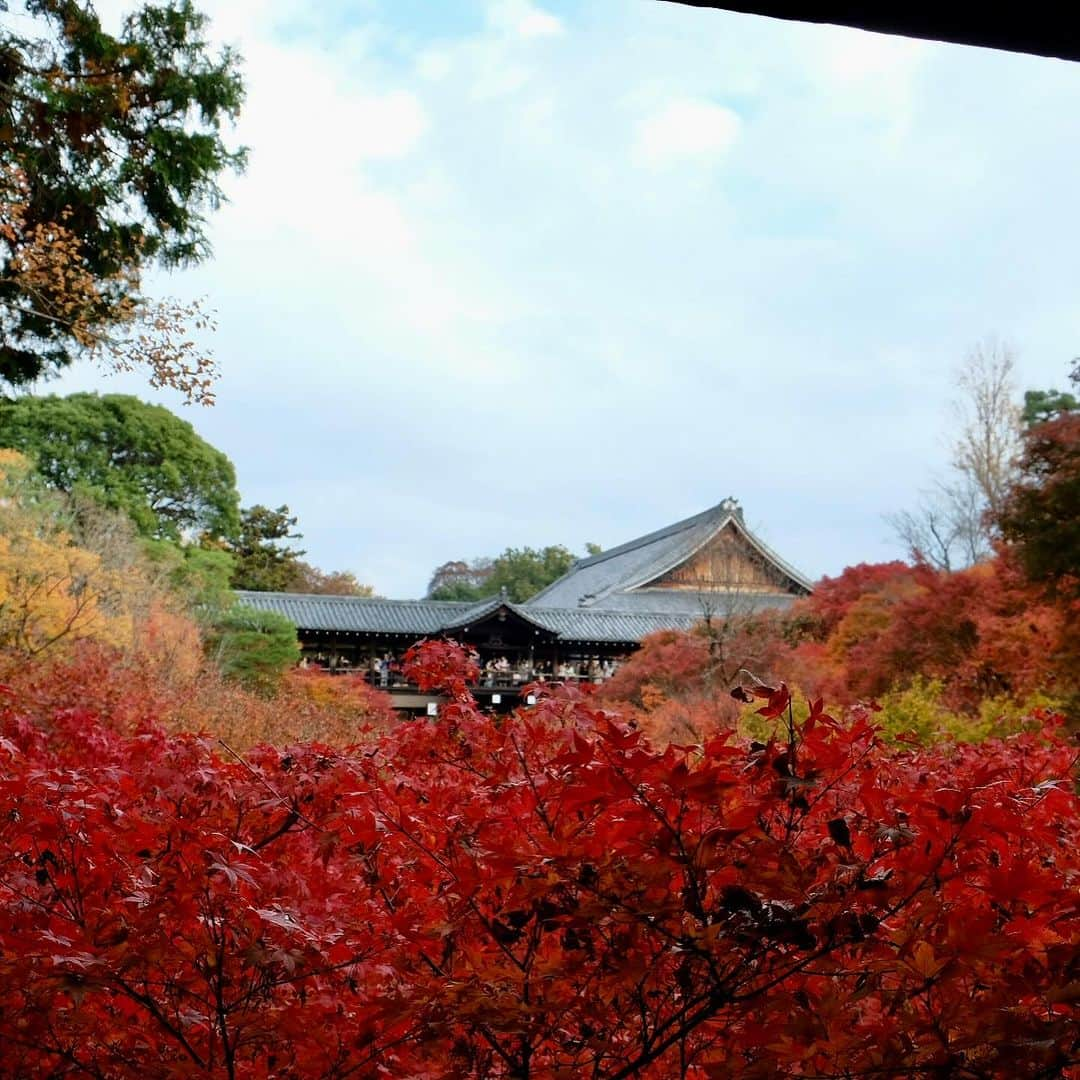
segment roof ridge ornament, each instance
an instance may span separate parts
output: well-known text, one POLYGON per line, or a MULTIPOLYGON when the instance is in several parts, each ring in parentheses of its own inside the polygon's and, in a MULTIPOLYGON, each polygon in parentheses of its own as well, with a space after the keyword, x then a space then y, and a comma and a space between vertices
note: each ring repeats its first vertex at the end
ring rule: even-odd
POLYGON ((729 496, 720 503, 720 509, 725 512, 730 514, 735 517, 741 522, 743 521, 743 510, 737 498, 733 496, 729 496))

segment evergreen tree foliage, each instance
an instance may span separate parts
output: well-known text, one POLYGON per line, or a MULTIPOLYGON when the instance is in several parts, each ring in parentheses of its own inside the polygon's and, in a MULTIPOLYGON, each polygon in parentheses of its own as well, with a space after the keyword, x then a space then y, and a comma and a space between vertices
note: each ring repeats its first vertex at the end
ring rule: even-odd
POLYGON ((0 446, 19 450, 32 460, 45 483, 61 491, 86 493, 103 505, 126 513, 144 536, 178 541, 185 533, 206 533, 218 537, 235 536, 239 523, 235 469, 225 454, 204 441, 191 425, 160 405, 148 404, 132 396, 80 393, 67 396, 26 397, 0 402, 0 446))
POLYGON ((237 604, 217 620, 209 632, 207 646, 209 656, 215 660, 224 675, 250 688, 271 688, 277 683, 284 672, 299 661, 300 653, 295 624, 283 616, 237 604))
POLYGON ((143 5, 127 16, 118 35, 107 33, 89 0, 24 0, 0 24, 0 380, 19 385, 60 370, 118 326, 132 323, 142 302, 139 273, 149 265, 182 266, 207 258, 206 213, 221 203, 220 175, 243 167, 244 151, 226 146, 221 126, 237 118, 244 94, 236 55, 227 49, 215 55, 205 39, 206 19, 186 0, 143 5), (60 251, 63 255, 64 274, 42 273, 60 251))
POLYGON ((237 589, 260 591, 286 591, 297 575, 303 550, 288 547, 283 541, 299 539, 301 534, 293 531, 298 521, 284 504, 274 509, 258 504, 240 511, 240 527, 235 541, 229 547, 236 562, 231 585, 237 589))

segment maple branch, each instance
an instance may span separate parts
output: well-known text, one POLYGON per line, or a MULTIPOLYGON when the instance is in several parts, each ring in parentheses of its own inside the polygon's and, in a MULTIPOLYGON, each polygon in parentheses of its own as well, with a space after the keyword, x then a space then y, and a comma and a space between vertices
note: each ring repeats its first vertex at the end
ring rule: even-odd
MULTIPOLYGON (((500 1044, 486 1024, 481 1022, 477 1024, 477 1029, 491 1047, 502 1059, 509 1066, 513 1069, 516 1063, 512 1055, 500 1044)), ((446 978, 446 972, 421 950, 418 955, 430 967, 433 972, 441 977, 446 978)))
POLYGON ((111 979, 125 994, 138 1004, 142 1005, 159 1024, 174 1037, 196 1065, 203 1070, 207 1067, 202 1058, 189 1043, 182 1031, 165 1016, 156 1002, 148 995, 140 993, 131 986, 121 977, 117 975, 111 979))
POLYGON ((526 754, 512 732, 509 739, 514 748, 523 772, 535 799, 535 810, 547 830, 549 837, 554 838, 555 834, 553 823, 550 819, 536 785, 535 779, 528 765, 526 754))
POLYGON ((614 1073, 608 1073, 603 1080, 621 1080, 638 1075, 640 1071, 659 1058, 669 1049, 718 1012, 726 1003, 726 997, 713 989, 691 1000, 676 1019, 670 1021, 663 1027, 670 1027, 672 1023, 678 1023, 677 1027, 666 1035, 647 1052, 640 1055, 614 1073), (696 1011, 692 1011, 695 1005, 704 1002, 696 1011))
POLYGON ((379 808, 380 817, 399 832, 419 850, 434 861, 457 881, 458 875, 449 863, 436 852, 431 849, 410 833, 404 826, 385 811, 379 808))
POLYGON ((295 804, 295 800, 288 800, 277 791, 269 782, 262 773, 253 768, 245 759, 222 738, 218 738, 217 742, 239 762, 251 776, 261 783, 280 804, 288 809, 290 814, 295 814, 297 819, 318 831, 322 831, 321 827, 301 812, 295 804))
POLYGON ((301 816, 295 806, 291 806, 281 825, 259 840, 249 845, 253 851, 259 851, 286 833, 300 820, 301 816))
MULTIPOLYGON (((99 1066, 90 1064, 77 1057, 73 1049, 56 1044, 44 1046, 46 1053, 57 1056, 73 1065, 78 1072, 85 1073, 105 1080, 106 1075, 99 1066)), ((11 1043, 35 1050, 42 1048, 40 1043, 21 1037, 17 1033, 5 1034, 5 1042, 11 1043)), ((56 1037, 50 1024, 50 1033, 56 1037)))

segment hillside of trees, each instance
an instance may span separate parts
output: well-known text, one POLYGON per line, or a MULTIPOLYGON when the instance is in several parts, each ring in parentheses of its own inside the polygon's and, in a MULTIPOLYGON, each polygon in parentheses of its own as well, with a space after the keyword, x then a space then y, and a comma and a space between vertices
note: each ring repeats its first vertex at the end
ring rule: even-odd
MULTIPOLYGON (((765 679, 786 680, 812 698, 822 697, 845 707, 872 702, 878 724, 892 737, 977 739, 1022 730, 1026 717, 1046 707, 1060 708, 1077 722, 1080 710, 1080 413, 1070 392, 1027 392, 1022 410, 1003 396, 986 424, 964 430, 951 482, 938 484, 934 502, 893 520, 911 550, 911 560, 857 565, 817 582, 813 593, 787 610, 704 622, 689 633, 670 631, 654 634, 603 689, 602 700, 629 712, 655 739, 694 739, 737 720, 739 709, 724 693, 748 672, 765 679), (989 437, 1006 429, 1012 415, 1019 422, 1014 441, 989 437), (982 459, 969 450, 972 445, 992 448, 982 459)), ((987 399, 985 382, 978 384, 975 401, 987 399)), ((1080 384, 1079 362, 1070 376, 1073 385, 1080 384)), ((997 385, 1000 367, 988 385, 997 385)))

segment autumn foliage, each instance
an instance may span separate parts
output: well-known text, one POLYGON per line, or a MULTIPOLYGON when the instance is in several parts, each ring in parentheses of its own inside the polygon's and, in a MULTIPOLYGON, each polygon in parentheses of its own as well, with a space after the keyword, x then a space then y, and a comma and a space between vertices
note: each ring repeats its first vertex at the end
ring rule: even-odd
POLYGON ((152 560, 130 521, 86 498, 49 490, 20 453, 0 448, 0 680, 17 690, 27 713, 45 721, 56 708, 77 708, 105 718, 115 730, 127 734, 149 720, 169 731, 208 732, 240 750, 258 743, 316 739, 342 746, 355 743, 364 729, 382 730, 394 720, 390 697, 353 676, 336 677, 292 667, 299 655, 294 626, 280 618, 276 636, 259 633, 272 616, 228 608, 208 627, 204 612, 216 606, 210 589, 178 589, 172 575, 184 556, 152 560))
POLYGON ((801 642, 803 666, 816 689, 832 695, 876 696, 919 675, 945 680, 950 704, 959 709, 974 709, 982 699, 1004 694, 1022 699, 1041 689, 1053 691, 1058 682, 1068 679, 1074 658, 1068 655, 1064 638, 1066 611, 1044 599, 1024 578, 1009 553, 1004 552, 994 559, 959 572, 947 573, 924 566, 905 567, 901 564, 845 571, 835 582, 827 579, 801 607, 809 626, 801 642), (862 588, 845 603, 838 601, 854 576, 862 588), (867 580, 870 569, 892 572, 867 580))
POLYGON ((749 695, 774 736, 749 744, 726 732, 701 744, 660 748, 589 700, 549 691, 535 706, 496 720, 479 713, 468 696, 469 658, 443 645, 410 658, 454 695, 437 722, 403 722, 376 742, 341 751, 319 744, 253 749, 241 758, 196 735, 167 735, 149 719, 127 735, 94 707, 27 708, 22 692, 0 694, 0 1026, 6 1075, 322 1077, 723 1077, 830 1076, 1074 1077, 1080 1075, 1080 806, 1072 788, 1075 749, 1049 714, 1038 732, 966 746, 891 749, 880 744, 867 709, 835 719, 815 700, 804 723, 793 724, 786 688, 754 685, 749 695))
POLYGON ((35 664, 78 643, 103 643, 125 653, 133 666, 167 670, 175 677, 189 677, 202 658, 201 633, 187 606, 162 582, 138 546, 132 526, 123 519, 89 501, 47 490, 27 459, 14 450, 0 449, 0 677, 5 666, 35 664))
MULTIPOLYGON (((701 626, 690 632, 667 631, 651 636, 600 693, 603 701, 628 711, 656 738, 691 739, 732 720, 725 690, 736 682, 737 668, 746 667, 761 675, 787 678, 810 696, 821 696, 844 705, 932 691, 927 705, 944 716, 967 717, 972 734, 994 732, 996 715, 1011 721, 1034 704, 1069 703, 1077 693, 1080 668, 1080 604, 1063 597, 1052 598, 1027 580, 1011 551, 1006 549, 987 562, 953 573, 905 563, 861 564, 818 583, 813 593, 780 617, 775 613, 746 616, 723 628, 701 626)), ((949 723, 952 734, 962 734, 962 724, 949 723)))
POLYGON ((740 708, 727 692, 745 670, 765 672, 781 671, 791 660, 785 641, 783 623, 775 614, 765 613, 754 617, 702 623, 689 632, 674 630, 659 631, 646 638, 641 649, 602 686, 601 699, 628 713, 648 736, 660 741, 695 742, 722 728, 731 726, 739 720, 740 708))
MULTIPOLYGON (((1080 598, 1080 411, 1068 411, 1045 423, 1038 424, 1026 433, 1020 465, 1021 477, 1011 492, 1001 515, 1000 524, 1004 535, 1017 545, 1019 559, 1032 579, 1049 586, 1054 592, 1080 598)), ((1073 383, 1080 384, 1080 364, 1074 367, 1073 383)))
MULTIPOLYGON (((366 684, 361 675, 333 676, 319 670, 294 669, 284 675, 272 693, 253 692, 227 678, 203 660, 196 641, 193 653, 185 653, 180 664, 153 650, 153 637, 136 652, 118 650, 101 642, 81 641, 57 655, 29 665, 20 658, 0 653, 0 676, 17 695, 25 718, 36 725, 48 728, 56 711, 75 711, 98 718, 114 732, 127 736, 149 722, 169 733, 197 732, 242 751, 259 743, 282 745, 311 740, 343 747, 368 739, 397 722, 389 695, 366 684)), ((170 632, 163 637, 170 649, 176 643, 170 632)))

